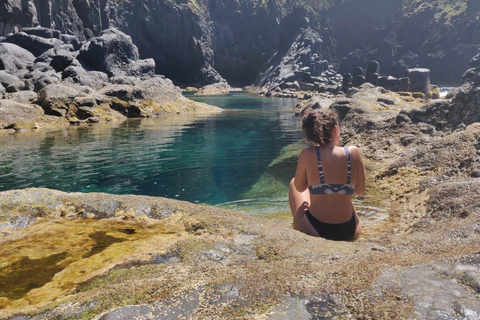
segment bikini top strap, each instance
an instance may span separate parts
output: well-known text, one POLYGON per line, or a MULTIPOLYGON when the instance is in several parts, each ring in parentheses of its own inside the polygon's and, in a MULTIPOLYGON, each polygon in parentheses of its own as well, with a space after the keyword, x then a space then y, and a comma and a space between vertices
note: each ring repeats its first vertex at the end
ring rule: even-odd
POLYGON ((346 146, 344 147, 347 159, 347 180, 346 184, 350 184, 351 182, 351 165, 350 154, 348 149, 346 146))
POLYGON ((317 160, 319 172, 320 182, 321 184, 325 184, 325 180, 323 172, 322 162, 321 161, 320 151, 319 147, 315 147, 316 154, 317 156, 317 160))

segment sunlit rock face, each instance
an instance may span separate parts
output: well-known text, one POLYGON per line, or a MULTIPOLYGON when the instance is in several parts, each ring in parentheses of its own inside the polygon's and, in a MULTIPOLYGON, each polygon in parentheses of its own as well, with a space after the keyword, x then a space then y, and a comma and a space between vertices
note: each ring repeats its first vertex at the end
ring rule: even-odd
POLYGON ((475 53, 480 37, 476 12, 480 10, 478 2, 465 0, 445 1, 438 5, 428 4, 416 1, 406 4, 400 0, 358 2, 354 1, 308 1, 301 6, 287 1, 214 1, 174 1, 170 0, 154 1, 93 1, 81 0, 70 2, 52 0, 44 1, 37 0, 21 2, 8 0, 0 10, 0 35, 4 36, 27 27, 41 26, 75 36, 84 41, 113 26, 131 36, 134 43, 138 46, 140 58, 154 58, 157 73, 163 74, 179 84, 202 86, 226 80, 234 86, 251 85, 272 55, 281 49, 284 35, 280 27, 285 18, 297 10, 305 9, 313 30, 319 33, 324 42, 323 58, 336 67, 340 67, 340 73, 348 72, 357 66, 365 67, 368 60, 378 60, 387 76, 403 77, 406 69, 418 66, 432 69, 432 83, 456 83, 471 56, 475 53))

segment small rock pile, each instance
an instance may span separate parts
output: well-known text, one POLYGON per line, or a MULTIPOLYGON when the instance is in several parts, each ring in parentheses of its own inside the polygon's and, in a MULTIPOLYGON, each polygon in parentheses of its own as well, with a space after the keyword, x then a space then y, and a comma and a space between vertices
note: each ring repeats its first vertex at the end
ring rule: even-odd
POLYGON ((366 70, 359 66, 355 67, 352 73, 347 73, 343 74, 342 91, 346 92, 350 87, 359 87, 365 82, 396 92, 413 92, 423 94, 422 98, 431 99, 429 98, 438 99, 439 97, 439 90, 437 86, 431 85, 430 78, 430 70, 425 68, 415 68, 407 69, 405 76, 398 78, 391 76, 380 76, 380 65, 378 61, 374 60, 368 61, 366 70))
POLYGON ((183 97, 179 88, 175 87, 169 79, 155 74, 155 63, 153 59, 140 59, 137 47, 132 42, 131 37, 113 28, 105 29, 100 35, 82 43, 76 36, 64 34, 52 29, 36 27, 37 28, 23 28, 20 32, 9 35, 0 42, 0 129, 29 129, 40 127, 39 123, 67 123, 100 122, 124 119, 126 117, 150 117, 196 110, 197 107, 206 108, 183 97))

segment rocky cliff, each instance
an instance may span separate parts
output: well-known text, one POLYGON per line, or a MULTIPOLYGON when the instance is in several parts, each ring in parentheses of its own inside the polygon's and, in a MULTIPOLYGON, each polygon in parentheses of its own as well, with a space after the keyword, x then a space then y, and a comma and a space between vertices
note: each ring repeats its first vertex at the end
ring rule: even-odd
POLYGON ((480 23, 478 18, 480 14, 480 2, 468 0, 444 0, 435 2, 391 0, 387 1, 377 1, 373 0, 360 3, 353 1, 341 1, 332 8, 332 22, 337 43, 337 54, 341 61, 340 72, 349 72, 356 66, 366 66, 366 62, 373 59, 379 61, 382 66, 382 73, 399 77, 405 76, 405 71, 411 67, 424 67, 430 69, 432 82, 442 84, 451 83, 458 84, 470 58, 475 54, 480 43, 480 23))
POLYGON ((163 74, 177 83, 203 85, 226 80, 233 85, 248 85, 253 83, 259 73, 270 58, 292 42, 287 33, 280 27, 285 18, 300 9, 304 11, 304 18, 310 19, 310 27, 318 33, 323 40, 323 58, 333 65, 349 72, 355 66, 365 66, 368 59, 380 61, 384 74, 400 77, 406 68, 418 66, 432 69, 433 83, 457 82, 480 41, 479 14, 480 4, 473 0, 443 0, 435 4, 403 0, 370 0, 366 1, 342 0, 320 1, 306 0, 294 3, 286 0, 247 1, 231 0, 174 1, 128 0, 121 1, 105 0, 89 1, 27 0, 21 1, 3 0, 0 9, 0 34, 5 36, 22 28, 38 25, 58 30, 62 33, 77 35, 83 40, 99 35, 101 31, 113 26, 130 35, 137 46, 141 58, 151 58, 155 60, 157 73, 163 74))

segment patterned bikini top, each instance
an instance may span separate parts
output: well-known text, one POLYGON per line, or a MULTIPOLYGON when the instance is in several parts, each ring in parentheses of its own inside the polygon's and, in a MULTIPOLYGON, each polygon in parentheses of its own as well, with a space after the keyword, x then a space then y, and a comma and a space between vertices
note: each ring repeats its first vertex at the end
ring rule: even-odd
POLYGON ((318 195, 321 194, 341 194, 352 195, 354 192, 355 186, 350 184, 351 180, 351 165, 350 154, 348 148, 344 147, 345 152, 347 157, 347 180, 345 184, 327 184, 324 177, 321 159, 319 147, 315 147, 317 158, 319 173, 320 180, 320 184, 308 186, 310 193, 318 195))

